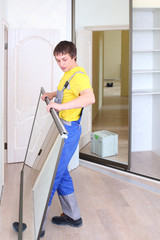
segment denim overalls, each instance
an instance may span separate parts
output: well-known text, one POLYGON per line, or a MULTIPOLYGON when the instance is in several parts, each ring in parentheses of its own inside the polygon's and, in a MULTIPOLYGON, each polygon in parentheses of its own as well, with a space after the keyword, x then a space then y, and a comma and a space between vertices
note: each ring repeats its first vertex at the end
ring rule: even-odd
MULTIPOLYGON (((66 138, 64 144, 61 155, 56 175, 49 203, 49 207, 51 204, 51 202, 54 195, 55 191, 57 191, 61 204, 63 212, 64 213, 68 216, 75 220, 76 220, 80 217, 80 213, 76 199, 75 195, 74 190, 72 179, 68 171, 68 165, 72 157, 75 152, 79 142, 81 133, 81 128, 80 124, 82 113, 81 111, 81 115, 79 119, 80 120, 70 122, 64 121, 62 120, 63 123, 68 133, 68 138, 66 138)), ((70 79, 66 82, 62 90, 62 91, 57 90, 57 95, 55 101, 55 102, 60 103, 62 102, 63 96, 63 92, 65 89, 70 87, 69 82, 73 77, 76 73, 80 73, 84 74, 86 73, 82 72, 79 71, 74 73, 70 79)))

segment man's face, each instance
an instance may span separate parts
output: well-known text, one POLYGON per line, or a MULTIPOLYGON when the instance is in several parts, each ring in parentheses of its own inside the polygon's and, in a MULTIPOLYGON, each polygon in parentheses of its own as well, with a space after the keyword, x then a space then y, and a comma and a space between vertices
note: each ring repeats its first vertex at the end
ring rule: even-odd
POLYGON ((56 58, 57 63, 64 73, 65 72, 66 72, 72 69, 76 66, 75 58, 71 58, 71 57, 68 53, 66 54, 61 54, 55 55, 55 60, 56 58))

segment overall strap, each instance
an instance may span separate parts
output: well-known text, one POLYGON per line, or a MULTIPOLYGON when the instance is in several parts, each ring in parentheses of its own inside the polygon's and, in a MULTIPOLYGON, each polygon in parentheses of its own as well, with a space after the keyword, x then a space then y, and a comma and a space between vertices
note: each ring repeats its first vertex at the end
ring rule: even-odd
POLYGON ((76 73, 80 73, 85 74, 85 73, 81 71, 78 71, 76 72, 72 75, 68 81, 66 81, 62 90, 63 92, 68 86, 70 81, 74 76, 76 73))

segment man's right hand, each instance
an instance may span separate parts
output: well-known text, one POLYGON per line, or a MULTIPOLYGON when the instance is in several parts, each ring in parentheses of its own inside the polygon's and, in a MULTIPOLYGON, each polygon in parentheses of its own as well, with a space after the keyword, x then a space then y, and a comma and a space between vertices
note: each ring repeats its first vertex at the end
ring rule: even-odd
POLYGON ((56 92, 47 92, 43 94, 41 98, 43 101, 44 101, 47 96, 49 100, 51 100, 56 96, 56 92))

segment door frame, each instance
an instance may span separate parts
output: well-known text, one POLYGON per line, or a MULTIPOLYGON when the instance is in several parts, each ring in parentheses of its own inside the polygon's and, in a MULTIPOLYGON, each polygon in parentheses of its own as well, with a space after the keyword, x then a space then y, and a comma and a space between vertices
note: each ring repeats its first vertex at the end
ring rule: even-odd
POLYGON ((8 27, 5 22, 5 24, 3 26, 3 32, 4 50, 4 163, 6 163, 8 162, 7 155, 7 144, 8 140, 7 135, 7 131, 8 115, 8 83, 8 27))
POLYGON ((2 148, 1 157, 2 155, 0 170, 0 199, 1 201, 3 191, 4 183, 4 165, 7 161, 7 144, 4 143, 7 143, 7 102, 7 88, 8 70, 8 51, 6 54, 5 51, 7 47, 6 39, 8 43, 8 24, 4 19, 2 22, 2 50, 3 48, 2 55, 2 88, 1 92, 2 94, 1 98, 2 104, 2 116, 3 114, 2 123, 2 127, 1 144, 1 150, 2 148))
MULTIPOLYGON (((131 49, 130 45, 131 41, 129 36, 129 81, 128 98, 129 102, 128 105, 129 108, 128 113, 128 164, 118 163, 120 162, 113 161, 106 159, 104 161, 104 159, 97 156, 93 156, 88 154, 82 153, 80 151, 79 155, 80 159, 85 160, 98 164, 115 168, 125 170, 130 170, 131 162, 131 156, 130 158, 131 152, 131 126, 130 116, 131 112, 131 100, 130 102, 131 95, 130 91, 131 87, 130 88, 131 82, 131 57, 130 59, 131 53, 131 49)), ((118 25, 114 26, 98 26, 94 27, 94 26, 89 27, 85 27, 84 29, 92 32, 97 31, 105 31, 118 30, 120 31, 124 30, 128 30, 130 35, 130 25, 118 25)), ((92 70, 92 65, 88 67, 92 70)), ((92 122, 92 119, 91 120, 92 122)), ((92 126, 92 123, 91 124, 92 126)))

